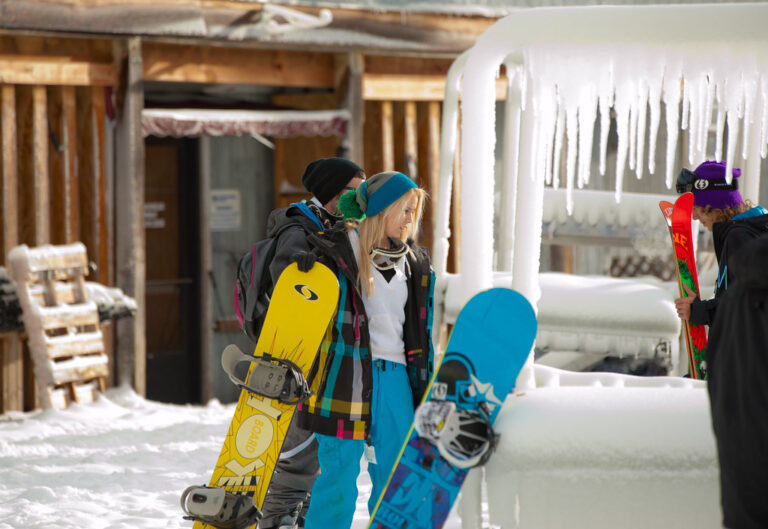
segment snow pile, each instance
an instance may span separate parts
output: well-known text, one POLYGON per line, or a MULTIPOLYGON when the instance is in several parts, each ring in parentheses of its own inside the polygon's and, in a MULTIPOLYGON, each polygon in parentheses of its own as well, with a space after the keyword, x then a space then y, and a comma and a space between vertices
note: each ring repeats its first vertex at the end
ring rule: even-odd
POLYGON ((668 377, 644 378, 607 374, 577 374, 536 366, 537 388, 509 396, 496 423, 502 437, 491 464, 486 469, 488 504, 491 522, 505 527, 568 528, 620 527, 624 529, 656 527, 720 528, 717 460, 705 384, 701 382, 668 377))

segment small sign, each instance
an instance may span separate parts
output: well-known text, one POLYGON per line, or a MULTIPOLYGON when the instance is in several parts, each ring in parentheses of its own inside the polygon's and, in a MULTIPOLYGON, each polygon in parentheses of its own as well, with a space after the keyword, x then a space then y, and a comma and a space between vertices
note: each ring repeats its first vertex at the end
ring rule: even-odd
POLYGON ((210 227, 211 231, 238 231, 241 227, 241 197, 239 189, 216 189, 211 191, 210 218, 210 227))
POLYGON ((165 219, 160 215, 166 210, 166 204, 163 202, 146 202, 144 205, 144 223, 145 229, 162 229, 166 227, 165 219))

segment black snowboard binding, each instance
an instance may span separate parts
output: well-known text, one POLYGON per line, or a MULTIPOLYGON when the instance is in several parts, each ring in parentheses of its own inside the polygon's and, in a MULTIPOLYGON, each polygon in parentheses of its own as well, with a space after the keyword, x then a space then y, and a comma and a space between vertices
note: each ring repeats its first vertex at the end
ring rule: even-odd
POLYGON ((190 486, 181 495, 181 507, 185 514, 184 519, 198 521, 220 529, 245 529, 257 523, 262 518, 262 513, 256 506, 253 497, 235 494, 218 488, 203 486, 190 486))
POLYGON ((221 360, 222 366, 232 382, 240 388, 264 397, 276 399, 284 403, 294 405, 307 399, 312 394, 300 368, 289 360, 273 357, 267 354, 257 357, 245 354, 235 344, 231 344, 223 350, 221 360), (241 363, 254 364, 247 377, 246 381, 235 373, 236 367, 241 363))
MULTIPOLYGON (((416 409, 414 422, 415 428, 420 436, 436 446, 441 456, 456 468, 467 469, 485 464, 495 448, 499 437, 490 424, 484 403, 480 404, 480 411, 459 409, 453 401, 434 399, 425 402, 416 409)), ((433 390, 433 396, 446 393, 439 386, 433 390)))

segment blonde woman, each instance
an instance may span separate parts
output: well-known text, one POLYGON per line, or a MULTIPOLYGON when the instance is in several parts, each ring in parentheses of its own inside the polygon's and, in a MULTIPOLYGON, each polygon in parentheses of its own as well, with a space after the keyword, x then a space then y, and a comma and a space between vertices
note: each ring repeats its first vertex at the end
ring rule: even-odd
POLYGON ((315 251, 295 256, 300 268, 309 270, 316 259, 336 270, 340 285, 339 305, 310 377, 314 397, 300 406, 296 419, 302 428, 315 432, 319 444, 318 455, 321 473, 314 485, 305 527, 312 529, 345 528, 352 524, 358 490, 356 485, 361 457, 365 455, 373 486, 369 502, 369 512, 373 508, 387 481, 412 422, 415 407, 422 398, 432 371, 431 325, 434 277, 427 251, 413 244, 426 194, 407 176, 398 172, 386 172, 375 175, 341 197, 339 208, 347 221, 330 230, 308 237, 315 251))

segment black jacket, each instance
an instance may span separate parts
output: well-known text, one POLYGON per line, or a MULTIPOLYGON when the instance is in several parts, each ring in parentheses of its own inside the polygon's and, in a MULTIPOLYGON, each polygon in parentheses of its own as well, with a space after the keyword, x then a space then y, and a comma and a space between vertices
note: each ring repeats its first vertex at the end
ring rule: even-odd
MULTIPOLYGON (((293 260, 295 254, 302 251, 310 251, 310 246, 306 236, 316 233, 320 230, 319 226, 296 206, 291 206, 284 208, 276 209, 270 213, 267 223, 267 237, 274 237, 280 228, 286 224, 294 224, 295 228, 289 228, 282 232, 278 238, 274 257, 269 267, 273 285, 275 284, 280 274, 293 260)), ((307 201, 311 210, 321 222, 325 229, 332 227, 336 222, 340 221, 341 217, 334 216, 322 208, 307 201)))
POLYGON ((712 230, 715 252, 719 267, 717 284, 714 298, 706 300, 695 299, 691 306, 690 322, 695 325, 712 325, 714 321, 719 299, 722 295, 736 279, 736 274, 729 262, 732 255, 735 255, 742 246, 763 234, 768 232, 768 214, 759 214, 764 209, 757 207, 744 212, 752 215, 745 218, 736 217, 730 221, 715 223, 712 230))
POLYGON ((734 279, 720 299, 717 317, 710 330, 707 362, 709 367, 708 388, 720 466, 721 494, 724 526, 730 529, 755 529, 768 527, 768 413, 768 235, 764 235, 744 245, 727 263, 734 279))

